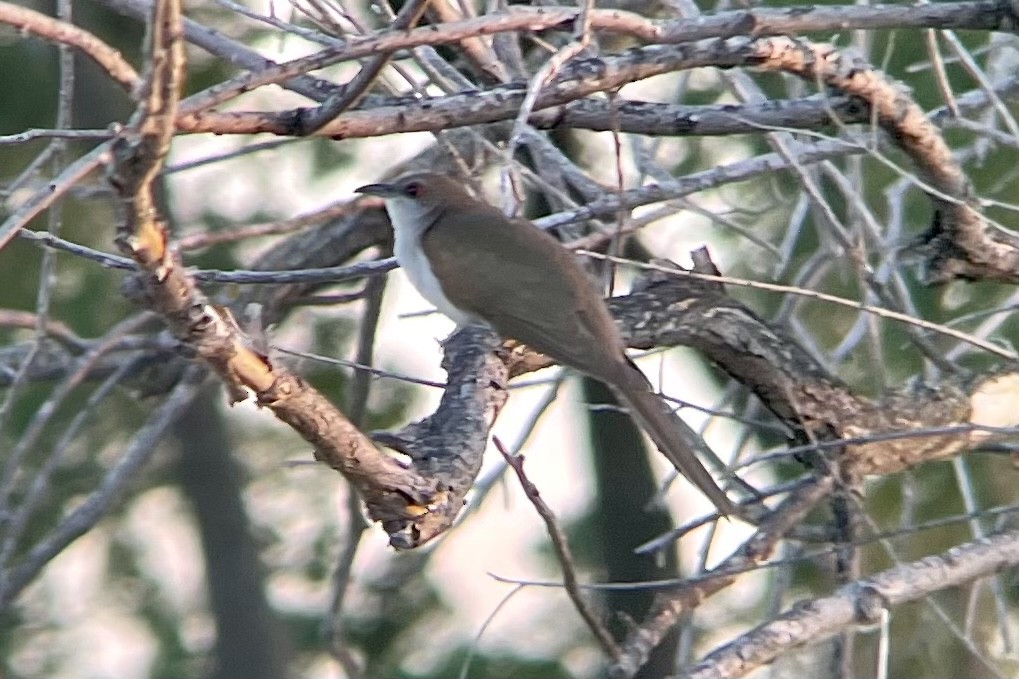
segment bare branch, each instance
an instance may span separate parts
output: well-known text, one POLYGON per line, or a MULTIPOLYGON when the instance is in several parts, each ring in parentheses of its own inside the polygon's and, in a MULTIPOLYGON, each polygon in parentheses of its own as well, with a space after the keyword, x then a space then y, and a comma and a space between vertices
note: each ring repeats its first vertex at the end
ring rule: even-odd
POLYGON ((554 513, 542 499, 539 490, 528 478, 523 469, 523 456, 510 454, 500 440, 495 436, 493 442, 509 466, 516 474, 526 495, 543 520, 563 571, 564 587, 575 607, 607 655, 614 660, 618 659, 619 649, 615 641, 591 608, 579 588, 574 561, 565 535, 554 513))
POLYGON ((72 24, 58 20, 30 9, 7 2, 0 2, 0 24, 7 24, 26 34, 37 36, 55 43, 70 45, 79 50, 91 59, 125 90, 131 93, 141 82, 138 74, 130 64, 126 62, 118 50, 111 47, 91 33, 72 24))
POLYGON ((218 373, 235 402, 253 391, 259 404, 268 408, 315 446, 316 457, 346 475, 363 495, 372 516, 394 535, 417 534, 419 522, 428 522, 429 509, 445 510, 446 495, 436 490, 435 481, 428 481, 378 450, 343 415, 307 383, 257 352, 240 332, 228 311, 209 304, 179 261, 179 256, 167 243, 166 232, 153 202, 152 184, 168 150, 183 71, 183 43, 180 32, 180 4, 171 0, 154 5, 149 42, 150 57, 143 97, 132 121, 115 143, 110 181, 124 200, 126 218, 117 243, 139 265, 141 280, 151 308, 163 316, 176 336, 191 347, 218 373))
MULTIPOLYGON (((376 79, 391 57, 391 53, 383 52, 372 57, 352 79, 339 91, 333 94, 313 113, 303 121, 301 127, 295 132, 300 136, 312 135, 342 112, 354 106, 361 98, 376 79)), ((431 0, 411 0, 404 3, 389 30, 394 31, 406 31, 414 26, 424 12, 431 0)))
POLYGON ((791 649, 823 640, 849 626, 876 624, 881 612, 909 602, 924 599, 939 591, 963 585, 1003 570, 1019 566, 1019 531, 1007 531, 985 539, 952 548, 949 552, 892 568, 874 576, 848 584, 829 596, 800 602, 775 619, 764 624, 705 657, 685 675, 690 679, 727 679, 745 676, 755 668, 768 664, 791 649))
POLYGON ((45 565, 76 539, 91 530, 120 498, 154 452, 168 429, 191 403, 202 382, 202 371, 192 368, 167 397, 150 415, 97 489, 93 492, 55 527, 52 532, 37 542, 20 562, 0 579, 0 609, 8 606, 34 578, 45 565))
POLYGON ((641 625, 630 632, 622 646, 622 653, 616 664, 610 668, 609 675, 612 679, 631 678, 644 664, 652 651, 683 616, 693 610, 705 599, 731 585, 739 574, 766 560, 783 538, 820 502, 832 491, 832 478, 820 478, 798 490, 785 500, 762 521, 757 531, 739 550, 706 576, 658 595, 652 611, 641 625))

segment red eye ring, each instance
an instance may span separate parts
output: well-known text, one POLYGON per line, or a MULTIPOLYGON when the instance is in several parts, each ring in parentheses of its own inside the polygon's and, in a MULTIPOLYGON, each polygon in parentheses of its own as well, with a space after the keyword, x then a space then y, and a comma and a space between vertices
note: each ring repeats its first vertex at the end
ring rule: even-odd
POLYGON ((418 196, 420 192, 420 184, 416 182, 411 182, 405 187, 404 192, 406 195, 413 198, 418 196))

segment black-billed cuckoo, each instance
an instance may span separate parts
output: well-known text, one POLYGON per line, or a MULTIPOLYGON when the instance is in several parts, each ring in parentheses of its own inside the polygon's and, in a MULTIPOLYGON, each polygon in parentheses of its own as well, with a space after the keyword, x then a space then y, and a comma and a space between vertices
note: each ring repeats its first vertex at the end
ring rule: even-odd
POLYGON ((508 219, 498 209, 469 195, 461 182, 435 173, 418 173, 405 176, 392 183, 363 185, 355 191, 383 198, 395 232, 394 252, 399 263, 422 296, 458 325, 487 325, 506 338, 517 340, 561 363, 606 383, 628 407, 630 412, 680 473, 696 485, 724 515, 735 513, 735 507, 684 441, 677 416, 654 394, 651 384, 625 353, 625 345, 602 297, 572 254, 554 238, 526 221, 508 219))

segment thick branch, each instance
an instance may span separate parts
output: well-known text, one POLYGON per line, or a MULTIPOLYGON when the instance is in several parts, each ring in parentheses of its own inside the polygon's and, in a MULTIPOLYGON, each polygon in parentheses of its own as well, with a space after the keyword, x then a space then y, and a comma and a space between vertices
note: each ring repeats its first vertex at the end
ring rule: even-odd
MULTIPOLYGON (((1005 428, 1019 426, 1019 373, 1012 371, 974 381, 892 393, 877 402, 855 393, 825 370, 794 339, 765 322, 745 306, 729 297, 721 285, 682 276, 656 275, 632 294, 609 299, 609 306, 629 347, 646 348, 678 345, 693 347, 754 393, 800 441, 833 442, 848 440, 854 443, 841 448, 838 460, 845 471, 855 477, 895 473, 925 462, 947 458, 996 436, 990 428, 1005 428)), ((456 489, 469 487, 468 469, 478 470, 488 436, 472 436, 430 437, 437 427, 433 422, 465 421, 495 423, 489 417, 499 409, 489 404, 503 397, 504 381, 478 382, 468 373, 454 379, 452 373, 442 403, 433 415, 399 436, 406 450, 422 446, 435 465, 434 472, 457 478, 456 489), (471 393, 469 400, 457 397, 466 384, 481 384, 487 395, 471 393), (421 430, 431 435, 424 445, 421 430)), ((489 349, 486 361, 499 360, 510 379, 550 365, 547 358, 511 341, 499 357, 489 349)), ((453 352, 485 350, 481 340, 460 333, 446 345, 446 366, 453 352)))

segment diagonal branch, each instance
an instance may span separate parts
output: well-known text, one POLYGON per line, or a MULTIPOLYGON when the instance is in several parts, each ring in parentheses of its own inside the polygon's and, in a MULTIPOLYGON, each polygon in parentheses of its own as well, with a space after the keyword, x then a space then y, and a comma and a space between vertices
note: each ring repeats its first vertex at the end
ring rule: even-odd
POLYGON ((983 218, 973 188, 943 136, 905 89, 862 60, 842 55, 831 46, 784 38, 773 38, 758 42, 756 48, 761 59, 760 67, 792 73, 808 81, 820 83, 866 102, 879 125, 899 148, 907 154, 915 166, 935 209, 934 224, 920 241, 929 259, 929 276, 932 281, 946 281, 955 278, 967 278, 1019 283, 1019 236, 996 228, 983 218))
POLYGON ((202 379, 200 371, 192 368, 152 413, 134 436, 122 455, 104 477, 102 483, 65 517, 52 532, 35 543, 21 561, 4 575, 0 584, 0 609, 5 609, 38 574, 46 564, 58 555, 70 544, 93 528, 110 510, 155 451, 169 429, 198 393, 202 379))
MULTIPOLYGON (((357 103, 376 79, 392 56, 392 52, 383 52, 371 57, 358 73, 343 87, 337 92, 333 94, 304 120, 298 131, 299 136, 308 136, 315 133, 338 115, 357 103)), ((404 3, 389 30, 396 32, 409 31, 423 14, 430 0, 411 0, 404 3)))
POLYGON ((630 631, 622 645, 622 654, 608 672, 611 679, 629 679, 645 664, 651 652, 677 623, 704 600, 731 585, 740 574, 767 560, 781 541, 821 502, 831 493, 834 483, 830 476, 813 480, 793 493, 765 517, 755 533, 731 556, 703 577, 657 595, 652 611, 641 625, 630 631))
POLYGON ((551 508, 543 500, 538 489, 527 476, 523 468, 524 458, 519 455, 512 455, 496 436, 494 443, 506 462, 516 475, 526 495, 544 522, 563 571, 564 588, 573 602, 575 607, 607 655, 615 661, 619 656, 619 649, 611 634, 601 621, 581 592, 576 573, 576 566, 565 533, 551 508))
POLYGON ((138 74, 119 52, 85 29, 24 7, 7 2, 0 2, 0 24, 7 24, 28 35, 34 35, 59 44, 69 45, 79 50, 91 59, 124 89, 130 92, 139 85, 140 81, 138 74))
POLYGON ((830 596, 799 602, 774 619, 759 626, 705 657, 684 676, 688 679, 734 679, 772 662, 793 649, 824 640, 852 625, 871 625, 878 622, 882 613, 902 604, 927 598, 940 591, 968 584, 976 580, 1019 565, 1019 531, 1007 531, 990 537, 954 547, 949 552, 900 565, 870 577, 843 586, 830 596))
POLYGON ((417 530, 414 525, 432 508, 443 510, 444 495, 437 499, 435 482, 377 450, 363 434, 318 392, 300 378, 258 352, 240 332, 228 310, 210 304, 183 266, 178 253, 168 244, 165 226, 156 207, 152 187, 165 159, 174 130, 174 119, 183 75, 184 59, 179 0, 155 2, 147 46, 148 62, 140 103, 128 126, 115 141, 109 177, 124 205, 125 219, 117 238, 118 246, 139 265, 138 278, 149 307, 162 316, 174 334, 210 366, 222 380, 234 402, 253 392, 259 405, 268 408, 314 446, 316 457, 344 474, 365 498, 370 515, 394 533, 417 530))

